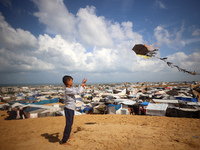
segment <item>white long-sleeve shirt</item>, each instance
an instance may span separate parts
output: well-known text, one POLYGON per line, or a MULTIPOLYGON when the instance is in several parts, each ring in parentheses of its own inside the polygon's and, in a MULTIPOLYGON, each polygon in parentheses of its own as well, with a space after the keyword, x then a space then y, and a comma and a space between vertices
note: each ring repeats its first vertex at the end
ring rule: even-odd
POLYGON ((82 90, 83 92, 83 87, 79 85, 78 87, 72 87, 70 88, 66 87, 65 92, 65 107, 72 110, 75 110, 76 104, 75 94, 76 95, 81 94, 82 90))

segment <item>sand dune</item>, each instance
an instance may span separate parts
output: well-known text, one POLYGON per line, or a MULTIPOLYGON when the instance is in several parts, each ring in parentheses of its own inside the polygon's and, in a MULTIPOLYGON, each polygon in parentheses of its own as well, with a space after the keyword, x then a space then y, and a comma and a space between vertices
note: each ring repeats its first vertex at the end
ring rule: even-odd
MULTIPOLYGON (((1 115, 0 119, 1 120, 0 131, 0 150, 25 150, 27 149, 32 150, 37 149, 60 150, 64 149, 81 150, 91 150, 96 149, 101 150, 110 149, 108 150, 147 149, 168 149, 200 149, 200 119, 179 118, 175 118, 151 116, 111 115, 82 115, 80 116, 75 116, 72 132, 74 139, 70 139, 69 142, 72 146, 64 146, 59 144, 62 137, 63 131, 65 124, 65 117, 50 117, 34 119, 18 120, 5 121, 1 115)), ((0 115, 5 114, 1 110, 0 115)))

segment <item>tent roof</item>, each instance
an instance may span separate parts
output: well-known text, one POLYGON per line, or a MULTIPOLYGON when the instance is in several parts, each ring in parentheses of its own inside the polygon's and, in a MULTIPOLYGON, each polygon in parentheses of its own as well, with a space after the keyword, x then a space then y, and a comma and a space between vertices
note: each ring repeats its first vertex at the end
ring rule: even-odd
POLYGON ((159 104, 149 103, 149 104, 146 109, 151 110, 166 110, 168 106, 168 104, 159 104))
POLYGON ((146 102, 141 103, 141 105, 145 105, 145 106, 149 104, 149 102, 148 102, 144 101, 146 102))
POLYGON ((153 99, 154 102, 159 103, 172 103, 175 104, 180 102, 177 100, 168 100, 164 99, 166 100, 162 99, 153 99))
POLYGON ((136 101, 128 100, 126 101, 121 102, 122 104, 129 105, 133 105, 137 102, 136 101))

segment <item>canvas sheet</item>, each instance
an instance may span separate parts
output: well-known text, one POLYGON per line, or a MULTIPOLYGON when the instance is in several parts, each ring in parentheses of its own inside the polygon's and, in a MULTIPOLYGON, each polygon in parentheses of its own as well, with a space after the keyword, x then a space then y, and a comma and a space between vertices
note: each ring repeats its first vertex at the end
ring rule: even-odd
POLYGON ((146 113, 147 115, 160 116, 165 116, 168 105, 169 104, 159 104, 149 103, 146 109, 146 113))

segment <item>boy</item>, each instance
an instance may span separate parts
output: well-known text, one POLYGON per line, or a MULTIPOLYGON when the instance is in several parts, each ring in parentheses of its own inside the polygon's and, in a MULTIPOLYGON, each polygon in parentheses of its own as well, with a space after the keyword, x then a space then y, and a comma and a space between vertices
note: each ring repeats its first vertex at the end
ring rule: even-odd
POLYGON ((63 79, 63 83, 64 83, 66 87, 65 92, 65 107, 64 109, 66 121, 66 125, 64 131, 62 142, 62 145, 70 145, 67 141, 70 137, 71 128, 73 123, 74 113, 75 108, 76 104, 76 102, 75 95, 79 94, 83 91, 83 87, 84 87, 87 80, 87 79, 84 78, 82 84, 77 87, 78 88, 73 87, 73 78, 70 76, 64 76, 63 79))

